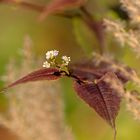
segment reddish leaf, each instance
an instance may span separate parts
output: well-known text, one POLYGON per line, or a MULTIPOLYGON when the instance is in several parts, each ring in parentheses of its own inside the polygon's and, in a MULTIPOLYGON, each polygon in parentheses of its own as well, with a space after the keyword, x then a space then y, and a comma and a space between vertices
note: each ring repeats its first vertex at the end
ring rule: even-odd
POLYGON ((93 81, 94 79, 98 79, 102 77, 104 73, 99 71, 100 70, 92 69, 91 69, 87 67, 73 67, 69 69, 69 70, 72 76, 73 75, 74 75, 80 79, 83 80, 93 81))
POLYGON ((98 64, 95 63, 97 62, 90 60, 86 60, 84 61, 83 61, 73 64, 69 66, 69 70, 71 74, 76 76, 80 78, 78 79, 86 80, 90 80, 88 81, 101 78, 105 73, 110 72, 114 72, 122 83, 126 83, 126 82, 131 79, 126 75, 125 75, 123 70, 119 69, 119 67, 123 67, 123 68, 127 73, 132 74, 133 74, 132 68, 131 70, 129 67, 125 67, 121 65, 116 62, 114 62, 117 66, 118 67, 114 67, 111 65, 113 64, 108 62, 102 61, 98 64))
POLYGON ((97 113, 105 120, 106 120, 111 127, 115 130, 115 134, 116 134, 115 123, 115 119, 117 115, 120 108, 120 103, 121 99, 120 97, 122 90, 121 90, 122 88, 120 82, 114 73, 107 73, 100 79, 95 83, 94 82, 86 83, 82 83, 76 82, 74 83, 74 87, 79 96, 88 104, 93 108, 94 108, 97 113))
POLYGON ((47 15, 58 12, 62 12, 62 11, 70 8, 74 8, 82 6, 86 1, 87 0, 53 0, 49 3, 51 4, 48 4, 44 10, 44 11, 41 16, 41 19, 44 19, 47 15))
POLYGON ((45 69, 47 68, 43 69, 40 69, 29 74, 16 81, 9 85, 8 86, 6 89, 20 84, 30 82, 36 81, 47 80, 55 80, 61 77, 61 73, 58 69, 52 68, 45 69))

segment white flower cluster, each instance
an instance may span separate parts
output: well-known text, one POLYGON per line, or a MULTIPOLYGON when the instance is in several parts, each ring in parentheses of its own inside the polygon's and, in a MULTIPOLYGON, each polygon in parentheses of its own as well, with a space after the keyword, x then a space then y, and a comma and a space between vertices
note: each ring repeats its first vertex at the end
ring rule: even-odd
POLYGON ((51 50, 53 51, 48 51, 46 54, 46 58, 47 60, 52 59, 54 59, 59 53, 59 51, 55 50, 51 50))
MULTIPOLYGON (((57 55, 58 57, 59 51, 55 50, 50 50, 52 51, 48 51, 46 54, 46 59, 48 60, 44 62, 43 65, 44 68, 49 68, 53 65, 52 64, 57 66, 56 62, 55 62, 57 55)), ((71 61, 70 57, 64 56, 62 56, 61 60, 62 58, 62 65, 60 66, 68 66, 69 62, 71 61)))
POLYGON ((68 65, 71 60, 70 57, 64 56, 62 56, 62 61, 64 65, 68 65))
POLYGON ((50 68, 51 65, 50 64, 48 61, 46 61, 43 63, 43 67, 46 68, 50 68))

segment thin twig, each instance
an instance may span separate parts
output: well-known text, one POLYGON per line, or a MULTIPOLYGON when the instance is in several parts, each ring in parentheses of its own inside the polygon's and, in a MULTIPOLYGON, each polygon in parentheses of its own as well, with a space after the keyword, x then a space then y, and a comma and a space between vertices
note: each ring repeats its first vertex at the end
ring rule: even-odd
POLYGON ((81 7, 80 9, 82 13, 83 17, 83 20, 91 30, 92 31, 96 34, 97 39, 99 43, 99 51, 101 55, 103 55, 105 47, 104 36, 104 32, 103 27, 101 22, 97 22, 94 18, 87 10, 85 7, 81 7))

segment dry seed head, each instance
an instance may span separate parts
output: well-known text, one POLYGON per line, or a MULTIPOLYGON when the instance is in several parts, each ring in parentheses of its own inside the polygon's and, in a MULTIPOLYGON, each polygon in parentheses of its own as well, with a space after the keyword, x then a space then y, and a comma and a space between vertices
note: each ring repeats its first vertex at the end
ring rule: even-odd
MULTIPOLYGON (((17 87, 16 90, 11 91, 9 91, 14 93, 12 93, 6 94, 9 101, 9 107, 8 114, 9 118, 7 118, 2 115, 0 115, 0 123, 9 129, 23 140, 73 140, 73 137, 71 133, 65 124, 64 115, 63 101, 61 97, 61 89, 59 84, 58 81, 54 81, 56 82, 42 82, 32 83, 22 86, 17 87)), ((34 61, 34 59, 31 48, 28 48, 27 42, 26 44, 25 42, 24 51, 25 51, 21 64, 18 68, 16 65, 15 61, 9 64, 7 68, 6 78, 7 83, 13 81, 18 78, 17 77, 21 76, 34 69, 36 69, 32 66, 38 66, 40 63, 40 61, 34 61), (31 55, 26 55, 29 53, 31 55), (32 59, 28 59, 31 58, 32 56, 32 59), (27 50, 28 53, 26 53, 27 50)))

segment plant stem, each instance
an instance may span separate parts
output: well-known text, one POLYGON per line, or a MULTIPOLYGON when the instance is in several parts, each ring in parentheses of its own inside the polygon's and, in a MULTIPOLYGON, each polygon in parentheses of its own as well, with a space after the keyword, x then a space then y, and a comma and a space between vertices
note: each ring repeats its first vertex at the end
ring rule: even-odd
POLYGON ((91 30, 92 31, 94 32, 96 36, 99 43, 99 51, 101 55, 103 55, 105 46, 104 39, 104 32, 102 22, 99 22, 95 20, 93 16, 89 13, 85 7, 81 7, 80 9, 81 11, 83 20, 86 24, 91 30))

